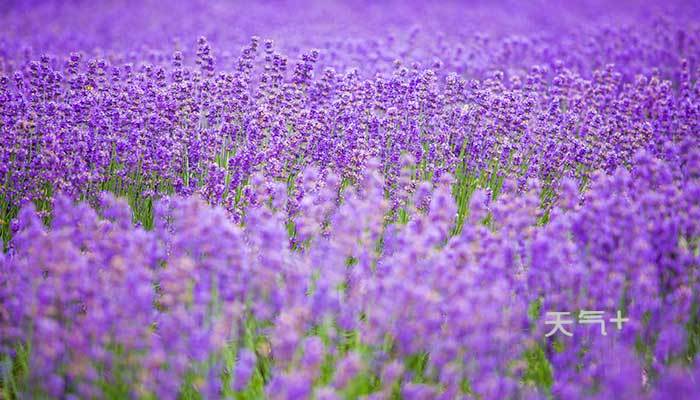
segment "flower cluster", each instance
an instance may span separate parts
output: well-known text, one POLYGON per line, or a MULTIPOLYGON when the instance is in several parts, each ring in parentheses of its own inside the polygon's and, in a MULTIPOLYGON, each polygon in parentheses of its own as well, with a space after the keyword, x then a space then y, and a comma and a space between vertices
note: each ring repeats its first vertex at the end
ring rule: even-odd
POLYGON ((19 343, 28 343, 32 390, 56 396, 74 392, 82 397, 99 397, 103 386, 127 387, 130 395, 150 393, 169 399, 180 391, 195 390, 211 398, 238 393, 252 394, 255 379, 267 382, 268 396, 283 398, 369 394, 388 397, 398 389, 407 398, 435 397, 454 398, 471 394, 489 398, 507 398, 540 393, 527 379, 530 367, 520 357, 537 349, 552 362, 555 395, 613 395, 624 389, 631 397, 684 389, 654 384, 675 378, 689 347, 687 326, 697 319, 700 152, 679 153, 677 164, 661 161, 644 152, 637 154, 632 172, 619 168, 613 175, 596 175, 581 204, 575 182, 565 179, 546 225, 536 226, 541 213, 538 182, 532 179, 523 193, 509 180, 498 197, 477 188, 469 206, 469 217, 459 234, 452 234, 457 206, 451 192, 451 177, 445 175, 427 190, 428 205, 423 211, 411 200, 406 206, 411 216, 407 223, 384 224, 389 202, 385 199, 378 161, 362 177, 360 187, 343 191, 336 199, 338 178, 323 179, 301 199, 304 240, 293 250, 285 225, 284 192, 247 208, 245 226, 233 224, 223 208, 212 208, 196 198, 171 198, 157 203, 154 230, 133 226, 127 203, 104 194, 97 211, 83 203, 75 205, 63 195, 55 198, 50 226, 46 229, 32 206, 21 209, 10 255, 2 260, 3 344, 9 352, 19 343), (543 340, 542 309, 612 307, 622 305, 633 320, 623 330, 603 338, 593 333, 558 341, 543 340), (649 360, 634 356, 635 342, 643 343, 649 360), (660 376, 645 383, 643 372, 660 376))
POLYGON ((483 399, 593 398, 692 398, 700 381, 700 82, 700 33, 697 7, 681 3, 663 10, 645 4, 636 12, 594 2, 544 12, 539 5, 518 5, 518 19, 503 5, 401 6, 389 3, 358 9, 345 4, 299 3, 240 5, 180 1, 165 13, 157 3, 138 4, 127 14, 113 1, 95 7, 61 2, 15 4, 0 15, 7 37, 0 39, 0 285, 0 397, 60 398, 483 399), (548 336, 547 311, 620 310, 630 320, 602 336, 597 326, 583 326, 572 336, 548 336), (331 16, 347 16, 347 27, 333 25, 331 16), (421 23, 423 29, 401 30, 407 22, 421 23))

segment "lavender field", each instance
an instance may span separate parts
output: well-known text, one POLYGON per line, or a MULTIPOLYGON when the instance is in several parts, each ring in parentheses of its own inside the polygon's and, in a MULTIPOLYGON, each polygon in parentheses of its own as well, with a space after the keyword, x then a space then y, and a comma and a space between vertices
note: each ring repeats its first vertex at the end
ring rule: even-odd
POLYGON ((526 399, 700 399, 700 3, 688 1, 389 2, 265 1, 4 1, 0 6, 0 399, 526 399))

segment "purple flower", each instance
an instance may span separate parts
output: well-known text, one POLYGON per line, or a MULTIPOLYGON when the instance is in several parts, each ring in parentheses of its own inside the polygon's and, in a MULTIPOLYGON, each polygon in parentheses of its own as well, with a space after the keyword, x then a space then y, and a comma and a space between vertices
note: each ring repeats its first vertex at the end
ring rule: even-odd
POLYGON ((233 389, 236 391, 241 391, 247 386, 253 374, 256 364, 256 357, 254 352, 246 348, 241 348, 238 353, 233 375, 233 389))

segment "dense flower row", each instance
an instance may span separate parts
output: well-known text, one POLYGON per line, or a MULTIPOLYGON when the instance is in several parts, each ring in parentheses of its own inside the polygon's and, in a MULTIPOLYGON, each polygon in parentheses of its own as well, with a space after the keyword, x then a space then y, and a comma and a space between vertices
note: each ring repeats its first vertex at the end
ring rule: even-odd
MULTIPOLYGON (((271 201, 248 208, 244 227, 231 223, 223 209, 206 206, 201 200, 176 198, 158 202, 153 232, 133 226, 127 204, 106 194, 98 210, 57 196, 50 228, 45 228, 31 205, 21 210, 11 255, 2 260, 3 345, 29 344, 30 383, 34 394, 43 391, 56 397, 69 392, 84 397, 99 397, 102 389, 111 385, 137 395, 154 392, 159 398, 173 398, 185 381, 209 398, 262 389, 250 379, 267 380, 268 395, 274 398, 302 398, 314 391, 319 399, 373 393, 381 399, 397 389, 407 398, 456 398, 467 393, 492 398, 543 394, 529 381, 522 355, 534 349, 544 350, 554 369, 553 393, 567 399, 586 395, 638 397, 696 391, 691 382, 684 386, 663 383, 677 378, 688 353, 688 324, 697 319, 698 238, 700 234, 700 152, 696 149, 678 154, 676 164, 660 162, 644 152, 637 155, 632 173, 622 169, 595 178, 581 205, 576 183, 565 179, 547 225, 535 227, 541 208, 537 181, 528 182, 528 191, 519 194, 509 180, 496 200, 481 188, 472 196, 468 221, 459 235, 450 236, 456 210, 447 174, 433 188, 423 186, 408 207, 412 218, 405 224, 385 225, 384 217, 389 208, 376 166, 363 175, 359 188, 344 190, 338 203, 338 178, 332 175, 320 181, 314 168, 305 170, 304 210, 296 220, 305 239, 302 247, 291 251, 285 224, 286 189, 272 191, 271 201), (632 319, 623 330, 601 337, 592 329, 551 341, 544 339, 543 310, 616 308, 622 306, 632 319), (643 345, 649 359, 634 356, 635 340, 643 345)), ((268 197, 266 186, 255 186, 260 199, 268 197)))
POLYGON ((698 7, 691 4, 638 5, 637 9, 595 1, 543 10, 540 4, 351 5, 298 2, 242 6, 225 2, 177 2, 165 13, 160 2, 132 4, 130 14, 111 1, 92 8, 79 2, 19 2, 0 14, 0 238, 0 397, 57 398, 368 398, 377 399, 694 398, 700 381, 700 107, 698 7), (547 311, 620 310, 629 318, 622 329, 580 325, 573 336, 548 336, 547 311), (423 29, 402 29, 419 21, 423 29))
POLYGON ((551 68, 535 65, 528 73, 505 76, 500 70, 484 81, 470 80, 453 73, 441 77, 433 70, 397 65, 392 74, 363 80, 357 72, 339 73, 330 68, 313 75, 319 51, 306 52, 294 64, 275 51, 271 42, 255 38, 243 50, 234 71, 216 72, 212 50, 204 37, 199 39, 195 68, 183 66, 182 53, 176 52, 169 64, 113 65, 103 59, 82 60, 78 53, 64 59, 47 56, 27 62, 0 79, 0 125, 3 213, 12 216, 15 206, 29 200, 45 200, 58 191, 77 197, 94 197, 101 189, 148 199, 163 193, 190 194, 198 190, 213 204, 221 204, 237 218, 248 200, 245 188, 252 172, 263 171, 266 179, 288 179, 294 182, 303 166, 313 164, 336 171, 345 181, 354 182, 369 157, 379 158, 394 204, 401 154, 408 153, 420 164, 422 173, 436 176, 459 169, 466 175, 498 168, 498 175, 518 176, 521 183, 534 176, 551 183, 566 175, 581 178, 598 168, 608 172, 631 162, 631 156, 640 147, 662 155, 664 144, 695 136, 700 128, 700 87, 691 80, 689 60, 680 60, 677 81, 665 80, 657 73, 627 81, 613 64, 585 78, 560 61, 551 68))
POLYGON ((293 55, 310 48, 324 49, 319 58, 320 68, 331 67, 341 72, 356 68, 362 77, 371 77, 378 72, 391 72, 397 59, 408 65, 417 62, 427 69, 440 64, 445 73, 454 72, 471 77, 483 77, 495 69, 509 73, 526 73, 532 65, 553 65, 558 58, 585 76, 609 63, 624 65, 624 76, 631 78, 638 73, 649 73, 656 67, 667 77, 672 75, 679 63, 678 55, 697 55, 700 44, 697 21, 700 9, 696 3, 684 1, 653 2, 588 0, 573 2, 494 2, 446 0, 438 3, 391 0, 380 2, 355 1, 342 3, 319 0, 282 0, 272 3, 254 4, 215 0, 197 0, 172 2, 165 13, 158 0, 113 0, 94 5, 84 1, 6 0, 17 4, 0 11, 0 21, 4 35, 0 39, 0 55, 6 56, 0 68, 40 57, 47 52, 64 55, 81 49, 90 55, 121 62, 167 62, 173 50, 183 50, 192 64, 196 50, 190 46, 201 34, 211 39, 223 72, 235 65, 239 47, 253 35, 260 35, 280 43, 283 53, 293 55))

